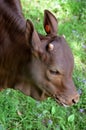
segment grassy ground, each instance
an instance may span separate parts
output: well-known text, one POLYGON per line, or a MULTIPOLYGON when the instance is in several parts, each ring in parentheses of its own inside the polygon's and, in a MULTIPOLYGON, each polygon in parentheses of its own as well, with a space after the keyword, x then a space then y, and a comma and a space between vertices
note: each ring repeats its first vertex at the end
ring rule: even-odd
POLYGON ((59 26, 58 31, 60 35, 65 35, 66 38, 73 52, 75 59, 75 67, 73 77, 76 86, 80 94, 81 94, 79 103, 71 107, 67 108, 62 107, 57 104, 56 103, 53 99, 49 98, 46 100, 42 102, 35 101, 35 100, 29 97, 28 97, 17 91, 8 89, 2 92, 0 92, 0 130, 86 130, 86 1, 84 0, 54 0, 42 0, 44 1, 38 0, 21 0, 22 2, 23 10, 25 17, 30 19, 34 22, 35 27, 39 32, 44 33, 43 27, 42 22, 43 24, 43 13, 44 9, 48 9, 53 12, 58 19, 59 23, 59 26))

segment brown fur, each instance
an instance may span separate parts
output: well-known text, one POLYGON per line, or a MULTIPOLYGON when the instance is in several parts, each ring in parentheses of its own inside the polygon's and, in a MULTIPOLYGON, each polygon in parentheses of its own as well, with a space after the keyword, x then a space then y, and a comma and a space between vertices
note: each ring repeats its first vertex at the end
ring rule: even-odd
POLYGON ((11 88, 18 89, 24 93, 25 94, 33 97, 34 98, 38 100, 42 100, 50 96, 52 97, 58 102, 63 105, 71 105, 77 102, 79 98, 79 96, 75 88, 72 78, 72 73, 74 64, 73 57, 73 56, 70 49, 67 44, 64 38, 62 37, 57 36, 57 20, 53 14, 47 10, 45 10, 44 17, 44 27, 47 34, 46 36, 37 33, 31 21, 28 20, 26 21, 22 14, 21 6, 19 0, 0 0, 0 13, 0 26, 0 90, 10 87, 11 88))

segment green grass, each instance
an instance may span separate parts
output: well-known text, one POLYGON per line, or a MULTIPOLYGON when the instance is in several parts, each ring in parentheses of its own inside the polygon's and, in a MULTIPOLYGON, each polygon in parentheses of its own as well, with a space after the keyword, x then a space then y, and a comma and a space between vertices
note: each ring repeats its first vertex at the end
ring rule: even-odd
POLYGON ((58 19, 59 23, 58 27, 59 25, 58 31, 59 35, 65 35, 66 38, 68 43, 71 48, 74 55, 75 61, 75 66, 73 76, 74 81, 77 88, 77 90, 81 91, 82 94, 81 94, 79 103, 73 106, 66 108, 63 107, 58 105, 53 99, 49 98, 47 100, 40 102, 36 101, 30 97, 26 96, 23 94, 21 92, 9 89, 0 92, 0 130, 86 130, 86 7, 85 9, 86 1, 84 0, 54 0, 32 0, 34 1, 28 0, 21 0, 22 2, 23 10, 25 18, 32 19, 30 20, 34 23, 35 27, 39 32, 44 33, 43 24, 43 13, 44 9, 48 9, 53 12, 58 19))

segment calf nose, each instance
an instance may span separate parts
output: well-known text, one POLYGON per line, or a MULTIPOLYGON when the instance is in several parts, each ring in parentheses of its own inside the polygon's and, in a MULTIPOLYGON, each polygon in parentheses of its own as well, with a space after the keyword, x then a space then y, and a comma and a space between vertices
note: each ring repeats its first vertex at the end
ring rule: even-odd
POLYGON ((65 99, 65 104, 69 106, 70 106, 77 103, 79 100, 79 94, 78 93, 70 97, 69 95, 69 97, 66 101, 65 99))
POLYGON ((74 104, 77 103, 79 100, 79 94, 76 94, 72 99, 71 101, 73 105, 74 104))

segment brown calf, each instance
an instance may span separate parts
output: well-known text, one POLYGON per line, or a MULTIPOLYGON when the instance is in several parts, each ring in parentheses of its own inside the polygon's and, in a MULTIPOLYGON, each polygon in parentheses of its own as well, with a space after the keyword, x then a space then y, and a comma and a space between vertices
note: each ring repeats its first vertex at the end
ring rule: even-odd
POLYGON ((66 105, 70 105, 74 104, 79 101, 79 96, 74 85, 72 78, 73 67, 74 65, 73 56, 70 49, 67 44, 64 38, 57 35, 57 20, 53 14, 47 10, 44 11, 44 28, 47 34, 46 36, 37 33, 31 21, 27 20, 27 22, 24 18, 22 14, 20 2, 19 0, 0 0, 0 53, 0 89, 4 89, 9 87, 11 88, 18 89, 23 92, 23 93, 32 97, 38 100, 42 100, 50 96, 51 97, 55 99, 56 101, 65 106, 66 105))

